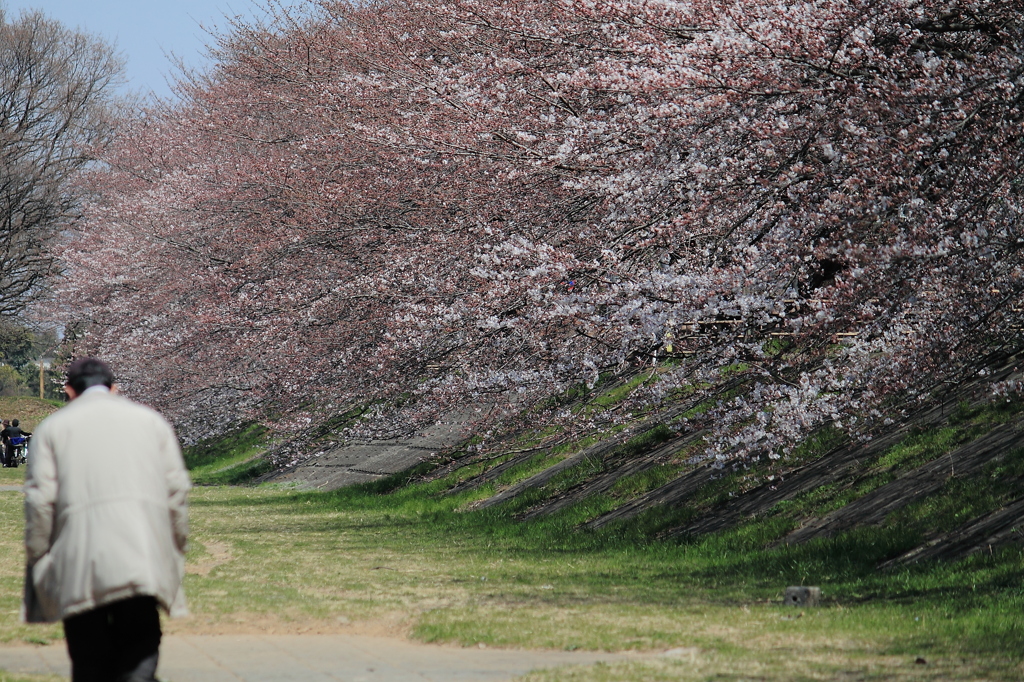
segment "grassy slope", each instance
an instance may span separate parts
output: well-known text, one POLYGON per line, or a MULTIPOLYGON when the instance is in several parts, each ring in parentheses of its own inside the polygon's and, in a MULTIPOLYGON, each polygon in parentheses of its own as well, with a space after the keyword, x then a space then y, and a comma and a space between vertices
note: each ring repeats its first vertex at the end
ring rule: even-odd
POLYGON ((218 438, 206 440, 185 449, 183 453, 186 465, 190 471, 194 483, 198 485, 238 484, 249 481, 270 470, 270 462, 263 457, 268 446, 268 430, 258 424, 245 424, 218 438))
POLYGON ((30 397, 0 397, 0 419, 19 419, 21 427, 30 432, 35 429, 39 422, 61 406, 61 402, 30 397))

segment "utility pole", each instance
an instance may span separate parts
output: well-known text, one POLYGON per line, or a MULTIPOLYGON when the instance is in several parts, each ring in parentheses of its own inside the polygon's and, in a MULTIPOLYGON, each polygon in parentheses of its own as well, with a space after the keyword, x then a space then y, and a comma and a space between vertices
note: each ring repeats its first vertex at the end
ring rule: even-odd
POLYGON ((55 358, 51 354, 55 352, 62 343, 58 338, 53 344, 39 350, 39 395, 40 399, 45 399, 45 390, 46 392, 45 379, 46 371, 48 364, 52 364, 55 358), (49 363, 46 361, 49 355, 49 363))

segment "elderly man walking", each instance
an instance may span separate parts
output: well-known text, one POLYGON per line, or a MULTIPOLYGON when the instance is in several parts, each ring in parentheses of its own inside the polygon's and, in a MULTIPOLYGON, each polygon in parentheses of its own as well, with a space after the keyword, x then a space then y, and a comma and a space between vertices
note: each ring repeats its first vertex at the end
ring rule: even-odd
POLYGON ((43 421, 32 436, 24 489, 25 497, 27 571, 22 616, 26 622, 51 622, 62 619, 72 666, 72 682, 138 682, 154 680, 161 634, 158 607, 174 616, 185 614, 182 582, 188 525, 186 496, 191 485, 172 426, 156 412, 112 393, 114 378, 110 368, 100 360, 85 357, 70 364, 65 389, 71 402, 43 421))

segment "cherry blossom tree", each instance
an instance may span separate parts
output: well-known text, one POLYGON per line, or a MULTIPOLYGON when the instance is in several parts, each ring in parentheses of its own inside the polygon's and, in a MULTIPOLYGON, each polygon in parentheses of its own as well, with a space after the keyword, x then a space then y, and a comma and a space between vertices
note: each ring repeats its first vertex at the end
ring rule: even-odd
POLYGON ((658 405, 682 391, 717 396, 718 406, 678 428, 709 427, 708 453, 722 458, 783 453, 810 430, 830 422, 860 434, 936 386, 984 370, 984 357, 1018 348, 1021 319, 1021 104, 1024 70, 1019 2, 851 1, 817 3, 633 0, 567 0, 509 3, 479 0, 401 0, 356 4, 319 0, 300 16, 279 10, 270 24, 240 25, 222 39, 212 73, 183 85, 183 103, 141 116, 94 175, 93 219, 67 246, 68 292, 89 323, 82 347, 119 357, 132 390, 158 398, 182 420, 212 411, 227 423, 244 415, 276 415, 297 424, 313 410, 372 406, 380 424, 393 428, 467 400, 500 402, 495 421, 567 386, 628 366, 658 367, 659 378, 632 396, 636 407, 658 405), (742 390, 720 396, 723 370, 746 375, 742 390))

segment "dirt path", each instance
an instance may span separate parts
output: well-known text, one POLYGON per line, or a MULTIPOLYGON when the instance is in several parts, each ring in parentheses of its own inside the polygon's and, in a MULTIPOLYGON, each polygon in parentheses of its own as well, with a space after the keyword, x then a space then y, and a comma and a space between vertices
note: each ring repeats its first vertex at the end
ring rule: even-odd
MULTIPOLYGON (((158 676, 167 682, 436 682, 496 682, 510 680, 534 670, 569 665, 584 665, 641 658, 640 655, 579 652, 507 650, 423 645, 396 639, 353 635, 171 635, 164 637, 158 676)), ((69 664, 64 645, 56 644, 47 646, 0 646, 0 669, 15 673, 69 675, 69 664)))

